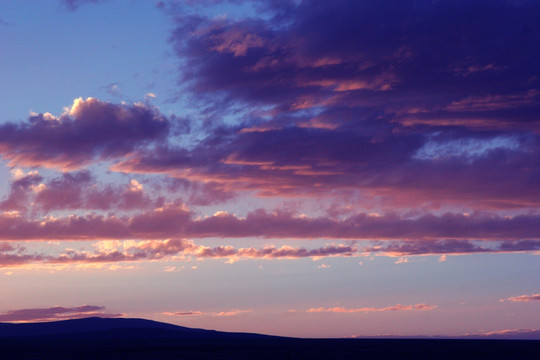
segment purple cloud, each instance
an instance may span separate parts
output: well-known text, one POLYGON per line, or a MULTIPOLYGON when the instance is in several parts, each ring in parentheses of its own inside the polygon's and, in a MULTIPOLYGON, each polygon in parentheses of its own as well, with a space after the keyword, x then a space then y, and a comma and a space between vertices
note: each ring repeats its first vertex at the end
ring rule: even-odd
POLYGON ((4 313, 0 313, 0 321, 15 322, 39 322, 59 320, 82 318, 90 316, 109 317, 117 317, 124 316, 121 314, 109 314, 104 312, 105 307, 101 306, 87 305, 69 308, 56 306, 57 307, 27 309, 11 310, 4 313))
POLYGON ((391 204, 406 207, 419 201, 436 204, 440 202, 466 204, 475 208, 501 209, 534 207, 540 203, 540 191, 536 183, 540 170, 536 165, 540 159, 540 148, 537 136, 522 134, 478 134, 464 139, 460 135, 440 133, 432 136, 417 134, 388 134, 375 141, 372 136, 344 129, 336 130, 290 127, 291 128, 244 132, 237 130, 226 132, 221 131, 208 137, 192 150, 177 148, 161 148, 151 152, 136 152, 125 160, 113 165, 113 169, 121 172, 165 173, 171 176, 196 181, 211 181, 225 191, 256 190, 260 196, 317 196, 334 192, 356 190, 367 196, 383 198, 391 204))
POLYGON ((77 169, 96 160, 104 160, 124 156, 138 148, 158 140, 164 140, 169 132, 170 121, 155 109, 142 104, 124 105, 117 105, 90 98, 84 100, 80 98, 74 101, 73 106, 59 117, 46 113, 31 115, 28 122, 20 124, 7 123, 0 126, 0 146, 3 158, 9 160, 9 165, 51 167, 65 169, 77 169))
POLYGON ((465 334, 462 338, 481 339, 495 339, 518 340, 540 340, 540 330, 532 329, 506 329, 502 330, 498 330, 473 334, 465 334))
POLYGON ((102 248, 98 241, 94 251, 80 251, 72 249, 67 249, 62 252, 53 255, 49 254, 30 254, 24 247, 11 245, 7 243, 0 243, 0 267, 15 267, 28 264, 54 265, 79 264, 99 264, 125 262, 167 260, 192 258, 201 259, 215 259, 224 258, 229 263, 247 259, 293 259, 308 258, 317 259, 327 257, 347 257, 356 255, 358 250, 355 246, 335 245, 330 245, 314 249, 310 249, 288 246, 277 248, 273 246, 267 246, 261 249, 253 248, 236 248, 229 246, 210 247, 196 244, 188 240, 150 240, 146 241, 123 243, 124 242, 108 243, 106 248, 102 248))
MULTIPOLYGON (((379 242, 368 246, 333 244, 317 248, 309 248, 286 245, 279 247, 274 246, 238 248, 228 245, 223 245, 212 247, 197 244, 190 240, 170 240, 116 241, 103 243, 96 242, 92 251, 68 249, 55 253, 30 253, 26 248, 19 245, 6 242, 0 244, 0 267, 15 267, 32 264, 52 266, 59 265, 96 264, 112 264, 121 262, 166 261, 182 259, 226 259, 228 263, 250 259, 293 259, 310 258, 315 260, 328 257, 348 257, 372 254, 392 257, 405 256, 440 255, 459 255, 481 253, 504 253, 516 251, 536 251, 540 249, 540 241, 532 242, 528 248, 523 247, 519 250, 505 250, 501 242, 494 241, 484 245, 463 240, 421 241, 391 242, 387 243, 379 242)), ((507 301, 531 301, 536 300, 537 295, 513 297, 507 301)))
POLYGON ((531 56, 539 51, 538 23, 534 20, 540 12, 540 7, 534 1, 504 2, 481 1, 473 5, 457 2, 338 1, 321 4, 307 1, 256 2, 260 16, 248 18, 208 18, 175 13, 176 28, 171 39, 181 63, 182 84, 190 90, 198 106, 222 112, 244 109, 246 113, 235 126, 226 127, 217 119, 210 132, 192 149, 164 146, 152 152, 138 151, 122 162, 113 165, 113 169, 126 172, 163 173, 182 179, 212 181, 226 191, 255 190, 262 196, 309 196, 354 190, 367 197, 382 197, 390 205, 408 207, 419 200, 437 207, 441 202, 482 208, 503 209, 536 207, 540 201, 537 183, 540 152, 537 115, 540 108, 538 69, 531 56))
POLYGON ((319 238, 359 240, 432 240, 436 239, 504 241, 505 250, 523 251, 535 249, 538 245, 538 235, 540 231, 540 221, 537 215, 517 215, 510 218, 486 213, 479 213, 470 215, 447 213, 440 216, 426 215, 415 217, 406 217, 395 214, 375 215, 360 213, 341 220, 322 217, 297 216, 293 213, 285 211, 268 212, 262 209, 250 212, 244 219, 221 211, 212 216, 203 218, 196 218, 190 209, 183 204, 169 203, 162 207, 139 213, 130 217, 106 216, 93 214, 82 216, 72 215, 65 217, 47 217, 35 220, 26 218, 17 213, 8 212, 0 215, 0 239, 13 240, 48 239, 66 240, 87 239, 162 239, 184 237, 200 238, 213 237, 227 238, 252 237, 311 239, 319 238))
POLYGON ((61 0, 63 6, 69 11, 73 11, 77 10, 80 6, 85 5, 83 4, 97 3, 104 0, 61 0))
POLYGON ((537 52, 538 28, 535 18, 540 9, 534 1, 494 3, 490 1, 481 1, 472 6, 464 2, 445 3, 426 1, 413 3, 390 1, 335 1, 322 4, 306 0, 301 2, 281 1, 259 6, 265 17, 232 19, 177 16, 178 27, 172 38, 178 55, 187 61, 183 69, 185 81, 190 81, 193 90, 198 94, 217 93, 246 101, 276 104, 282 108, 295 109, 304 105, 309 107, 330 99, 339 101, 342 94, 347 92, 374 100, 384 98, 404 100, 417 105, 426 103, 418 93, 431 94, 431 101, 458 100, 466 88, 469 93, 484 93, 488 90, 497 93, 509 93, 521 88, 538 72, 529 52, 537 52), (499 26, 491 26, 496 19, 499 26), (487 44, 498 43, 496 48, 487 44), (494 77, 501 81, 492 83, 494 77))

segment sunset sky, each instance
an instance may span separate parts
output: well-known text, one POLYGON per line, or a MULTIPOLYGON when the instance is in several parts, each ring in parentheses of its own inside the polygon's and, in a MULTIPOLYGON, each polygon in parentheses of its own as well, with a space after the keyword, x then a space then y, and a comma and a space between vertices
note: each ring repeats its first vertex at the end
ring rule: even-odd
POLYGON ((91 316, 140 317, 191 327, 305 337, 398 336, 460 336, 468 334, 527 334, 540 330, 540 2, 536 0, 377 0, 166 0, 0 0, 0 322, 47 321, 91 316))

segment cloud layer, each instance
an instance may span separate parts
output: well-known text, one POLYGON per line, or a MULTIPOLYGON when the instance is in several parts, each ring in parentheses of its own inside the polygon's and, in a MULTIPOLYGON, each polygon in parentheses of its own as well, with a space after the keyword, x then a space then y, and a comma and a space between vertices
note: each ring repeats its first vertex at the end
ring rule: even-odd
MULTIPOLYGON (((173 252, 195 251, 179 239, 232 238, 362 240, 372 245, 314 249, 268 247, 263 249, 217 247, 209 249, 200 257, 307 257, 357 253, 375 253, 393 256, 539 251, 540 245, 540 166, 540 72, 535 60, 540 54, 540 5, 535 0, 456 2, 343 1, 322 2, 281 0, 269 2, 249 1, 252 11, 242 16, 211 16, 212 11, 194 11, 194 2, 160 1, 159 6, 171 19, 170 44, 178 66, 178 90, 194 110, 188 118, 165 114, 149 103, 112 103, 94 98, 78 98, 59 115, 32 113, 26 122, 0 124, 0 152, 13 174, 10 187, 0 203, 0 240, 138 240, 178 246, 173 252), (294 210, 280 205, 291 199, 298 202, 294 210), (104 169, 116 180, 103 182, 104 169)), ((153 260, 163 255, 150 248, 131 253, 118 252, 116 261, 153 260)), ((29 254, 2 253, 4 263, 24 261, 29 254)), ((104 261, 113 255, 95 253, 75 256, 104 261)), ((64 1, 72 10, 89 1, 64 1)), ((221 2, 204 2, 212 10, 221 2)))
POLYGON ((536 215, 499 216, 487 213, 467 214, 447 213, 442 215, 402 216, 396 214, 376 215, 361 213, 342 219, 323 217, 310 217, 287 211, 278 210, 271 212, 261 209, 248 213, 244 218, 225 212, 216 212, 213 216, 198 217, 183 203, 168 203, 163 206, 131 216, 101 215, 93 214, 79 216, 75 215, 60 217, 48 216, 34 220, 23 217, 17 212, 8 211, 0 215, 0 239, 9 240, 61 240, 108 239, 163 239, 179 237, 204 238, 211 237, 229 238, 240 237, 255 237, 305 239, 324 238, 358 240, 424 240, 428 243, 434 240, 469 240, 504 241, 508 250, 519 250, 520 245, 527 247, 536 247, 539 239, 540 227, 540 217, 536 215))

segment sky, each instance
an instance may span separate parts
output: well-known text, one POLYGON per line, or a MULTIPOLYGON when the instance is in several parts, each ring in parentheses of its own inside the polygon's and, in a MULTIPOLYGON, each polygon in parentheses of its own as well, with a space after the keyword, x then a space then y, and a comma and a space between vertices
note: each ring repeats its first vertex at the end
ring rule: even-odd
POLYGON ((190 327, 302 337, 457 336, 474 335, 538 338, 540 329, 540 29, 540 3, 535 0, 428 1, 198 0, 0 0, 0 322, 50 321, 91 316, 146 318, 190 327))

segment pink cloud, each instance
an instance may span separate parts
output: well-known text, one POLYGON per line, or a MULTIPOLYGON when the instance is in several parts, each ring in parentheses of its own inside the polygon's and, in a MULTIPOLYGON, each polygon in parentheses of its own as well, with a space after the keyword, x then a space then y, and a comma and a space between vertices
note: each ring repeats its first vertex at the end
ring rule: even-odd
MULTIPOLYGON (((338 191, 357 191, 371 199, 383 198, 390 205, 406 208, 420 201, 433 207, 438 203, 463 204, 479 209, 502 209, 534 207, 540 203, 540 193, 533 183, 537 172, 535 165, 539 154, 534 137, 516 137, 512 147, 504 147, 495 135, 489 138, 493 146, 480 151, 474 156, 460 148, 462 143, 475 144, 486 138, 480 135, 440 135, 439 143, 455 142, 462 152, 452 151, 450 158, 435 153, 432 158, 418 158, 416 154, 433 144, 429 137, 419 134, 401 139, 396 133, 374 142, 371 137, 336 129, 336 118, 342 118, 341 114, 320 114, 318 118, 328 117, 324 122, 333 128, 317 128, 304 126, 321 120, 304 119, 295 125, 266 131, 239 132, 231 130, 227 137, 231 141, 223 142, 222 132, 211 135, 192 150, 162 147, 151 151, 134 151, 128 157, 112 165, 111 169, 126 173, 166 174, 170 176, 197 182, 211 181, 224 191, 255 191, 259 197, 285 196, 289 197, 329 195, 338 191), (512 177, 501 175, 513 173, 512 177)), ((524 126, 534 126, 523 121, 524 126)))
POLYGON ((313 249, 284 245, 280 247, 268 246, 261 248, 237 248, 227 245, 212 247, 197 244, 190 240, 166 240, 116 241, 102 241, 95 243, 93 250, 82 250, 66 249, 55 254, 51 253, 31 253, 26 248, 14 243, 4 242, 0 244, 0 267, 14 267, 32 264, 43 265, 96 264, 127 262, 168 260, 181 259, 226 259, 229 264, 240 260, 255 259, 291 259, 310 258, 316 260, 327 257, 344 257, 359 256, 363 254, 373 254, 383 256, 398 257, 418 255, 431 255, 487 253, 502 253, 516 251, 530 251, 538 248, 540 244, 535 242, 532 246, 518 246, 513 248, 504 242, 495 244, 490 248, 479 247, 466 241, 448 241, 444 242, 430 241, 420 241, 403 243, 393 242, 385 246, 376 245, 363 247, 343 245, 328 245, 313 249))
POLYGON ((506 299, 506 301, 517 302, 529 302, 540 301, 540 294, 533 294, 531 295, 523 295, 510 297, 506 299))
POLYGON ((304 311, 310 313, 362 313, 375 312, 398 311, 403 311, 426 310, 432 310, 437 308, 437 305, 432 305, 421 303, 422 304, 408 305, 403 305, 399 304, 392 306, 380 308, 371 307, 353 308, 336 307, 330 308, 311 308, 304 311))
POLYGON ((444 108, 449 111, 491 111, 512 108, 517 108, 525 106, 533 106, 538 100, 540 93, 538 90, 529 90, 528 92, 520 94, 502 95, 490 95, 479 97, 470 97, 457 101, 452 102, 448 107, 444 108))
POLYGON ((96 243, 94 251, 82 251, 71 249, 67 249, 55 255, 49 254, 30 254, 25 248, 5 243, 0 243, 0 267, 15 267, 30 264, 53 265, 80 264, 92 264, 143 261, 150 261, 195 258, 200 259, 209 258, 213 259, 224 258, 230 263, 240 260, 251 259, 291 259, 308 258, 317 259, 325 257, 354 256, 359 250, 355 247, 340 245, 330 245, 314 249, 310 249, 287 246, 278 247, 268 246, 261 249, 251 248, 235 248, 231 246, 225 246, 211 247, 199 245, 189 240, 149 240, 147 241, 109 241, 96 243))
POLYGON ((243 310, 235 309, 233 310, 217 312, 209 312, 193 311, 181 312, 183 311, 177 312, 166 312, 162 313, 163 315, 174 316, 202 316, 221 317, 225 317, 234 316, 246 313, 249 313, 253 311, 251 310, 243 310))

